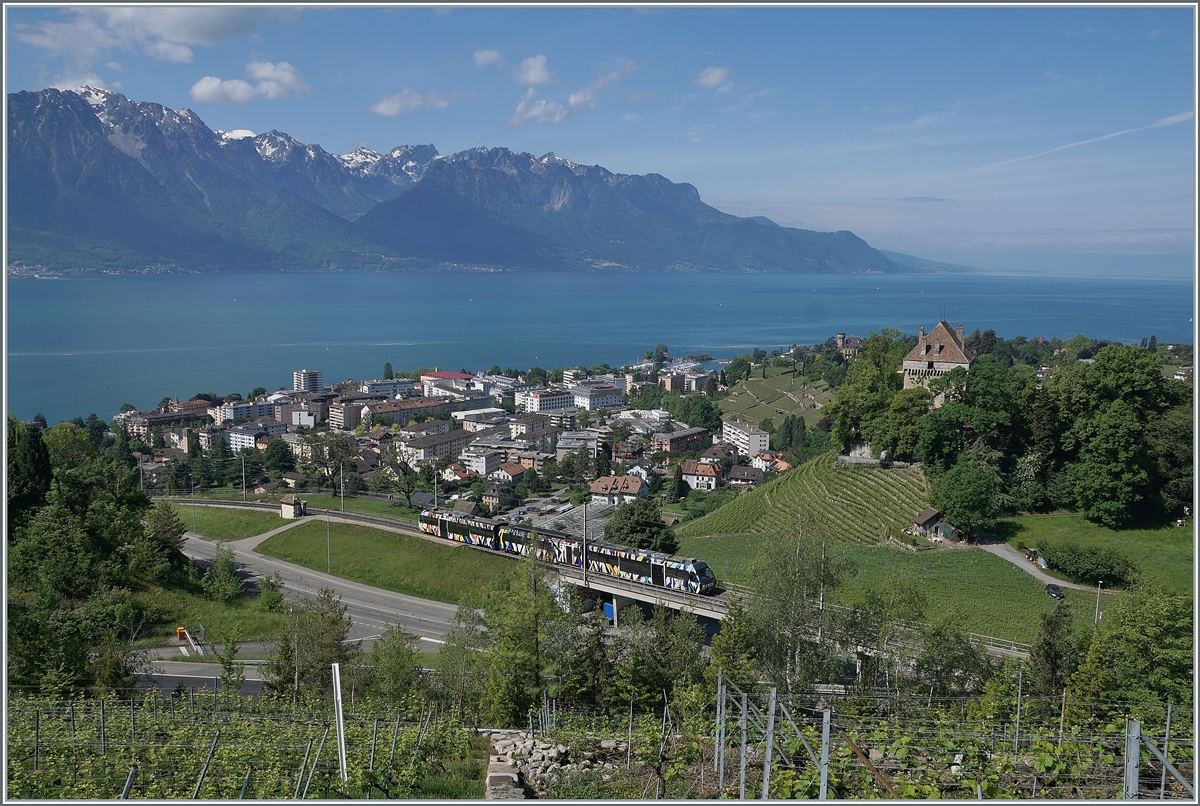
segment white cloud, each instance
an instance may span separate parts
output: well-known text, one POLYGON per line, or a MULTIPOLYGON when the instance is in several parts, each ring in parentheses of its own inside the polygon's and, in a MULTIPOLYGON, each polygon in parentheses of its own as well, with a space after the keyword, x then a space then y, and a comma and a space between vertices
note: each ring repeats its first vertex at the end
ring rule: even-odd
POLYGON ((114 61, 109 61, 104 65, 108 68, 118 72, 123 72, 123 68, 118 62, 114 61))
POLYGON ((583 110, 595 108, 599 95, 614 88, 623 77, 636 71, 636 66, 630 61, 625 61, 619 67, 604 74, 588 85, 570 94, 564 104, 550 101, 538 97, 537 90, 531 86, 522 97, 509 121, 514 127, 518 127, 531 120, 541 123, 558 124, 575 117, 583 110))
POLYGON ((140 50, 152 58, 173 62, 192 62, 193 47, 215 45, 237 36, 252 33, 259 21, 281 14, 273 9, 230 7, 157 7, 140 6, 136 7, 96 7, 74 8, 62 12, 72 17, 64 22, 50 21, 17 26, 17 39, 54 53, 71 57, 76 65, 90 66, 98 60, 100 53, 118 49, 129 51, 140 50))
POLYGON ((238 105, 259 100, 272 100, 294 97, 310 92, 313 88, 306 83, 297 69, 287 62, 252 61, 247 64, 245 72, 254 84, 241 79, 224 80, 214 76, 205 76, 195 83, 188 93, 194 102, 211 104, 238 105))
POLYGON ((711 66, 699 72, 692 82, 701 88, 712 89, 718 88, 725 84, 728 78, 730 71, 726 68, 715 66, 711 66))
POLYGON ((476 68, 491 66, 501 67, 504 63, 504 59, 501 53, 496 50, 484 49, 486 50, 476 50, 474 53, 474 60, 476 68))
POLYGON ((522 60, 513 70, 513 77, 518 83, 531 86, 545 85, 553 81, 546 65, 546 56, 539 54, 522 60))
POLYGON ((74 90, 85 86, 89 86, 104 89, 120 90, 122 86, 120 82, 107 82, 95 73, 89 72, 81 73, 68 73, 56 80, 51 86, 60 90, 74 90))
POLYGON ((400 92, 382 99, 369 109, 374 113, 381 116, 394 117, 409 111, 425 108, 435 108, 440 109, 448 107, 451 101, 450 97, 444 96, 432 89, 425 96, 405 86, 400 92))
POLYGON ((658 93, 655 91, 637 91, 626 97, 625 102, 628 105, 652 104, 658 101, 658 93))

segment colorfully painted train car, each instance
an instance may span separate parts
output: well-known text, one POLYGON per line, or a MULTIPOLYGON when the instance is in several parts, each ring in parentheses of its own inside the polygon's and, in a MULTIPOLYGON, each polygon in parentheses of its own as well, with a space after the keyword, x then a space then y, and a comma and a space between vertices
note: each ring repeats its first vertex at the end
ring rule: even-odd
MULTIPOLYGON (((584 545, 581 538, 555 531, 500 523, 486 519, 469 517, 456 512, 424 510, 419 519, 419 527, 422 531, 442 538, 484 547, 520 556, 529 556, 531 551, 539 561, 582 568, 584 563, 584 545)), ((587 547, 587 571, 650 586, 701 594, 711 593, 716 587, 715 576, 705 562, 692 558, 683 558, 661 553, 620 546, 598 540, 588 540, 587 547)))

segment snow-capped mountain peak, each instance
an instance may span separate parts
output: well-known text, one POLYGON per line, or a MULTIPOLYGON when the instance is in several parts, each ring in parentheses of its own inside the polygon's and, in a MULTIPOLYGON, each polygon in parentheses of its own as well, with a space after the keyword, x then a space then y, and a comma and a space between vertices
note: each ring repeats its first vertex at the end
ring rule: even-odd
POLYGON ((94 107, 97 106, 103 106, 109 99, 118 94, 113 91, 88 85, 84 85, 72 91, 94 107))
POLYGON ((253 131, 242 129, 236 129, 234 130, 214 130, 214 133, 218 135, 222 140, 222 144, 248 138, 252 138, 256 136, 253 131))

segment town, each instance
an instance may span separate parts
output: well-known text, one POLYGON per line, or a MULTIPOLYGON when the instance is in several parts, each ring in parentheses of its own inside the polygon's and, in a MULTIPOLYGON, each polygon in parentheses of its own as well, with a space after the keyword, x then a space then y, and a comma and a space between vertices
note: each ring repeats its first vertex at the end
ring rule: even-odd
MULTIPOLYGON (((488 757, 467 791, 501 797, 580 795, 634 797, 658 780, 657 792, 687 796, 689 789, 658 775, 673 729, 698 737, 710 757, 682 756, 689 788, 727 754, 755 762, 703 791, 761 786, 768 795, 790 792, 798 761, 737 747, 724 735, 739 707, 770 752, 772 724, 819 741, 821 723, 865 709, 845 747, 866 743, 877 774, 864 775, 843 752, 844 796, 915 786, 893 739, 875 741, 867 732, 904 709, 900 733, 933 718, 980 725, 969 741, 1008 744, 989 796, 1096 797, 1149 785, 1116 758, 1143 727, 1180 764, 1162 786, 1190 795, 1191 736, 1171 721, 1172 707, 1192 707, 1192 345, 1010 337, 943 321, 908 335, 892 328, 718 360, 704 354, 674 358, 662 343, 630 365, 472 372, 425 368, 327 384, 323 368, 293 369, 291 388, 163 399, 154 411, 124 405, 110 424, 93 415, 57 424, 9 419, 10 673, 43 704, 20 711, 21 745, 41 759, 49 735, 66 766, 65 715, 73 691, 129 697, 126 738, 211 689, 211 715, 260 706, 321 709, 346 694, 359 715, 383 707, 418 746, 435 710, 443 737, 488 724, 505 726, 471 749, 440 746, 440 758, 488 757), (1029 749, 1087 763, 1063 781, 1028 762, 1029 749), (95 607, 81 634, 49 629, 95 607), (617 754, 636 745, 649 760, 625 768, 617 754)), ((351 791, 412 795, 444 792, 445 773, 423 765, 427 778, 407 783, 384 771, 351 791)), ((918 749, 924 765, 946 766, 935 785, 958 797, 986 791, 941 749, 918 749)), ((343 727, 362 767, 372 718, 343 727)), ((303 789, 291 775, 254 785, 283 798, 303 789)), ((80 711, 103 746, 107 706, 80 711)), ((158 771, 145 791, 179 793, 185 784, 158 771)), ((345 782, 329 762, 319 791, 334 795, 345 782)), ((65 784, 33 770, 39 792, 65 784)), ((303 726, 311 750, 321 724, 303 726)))

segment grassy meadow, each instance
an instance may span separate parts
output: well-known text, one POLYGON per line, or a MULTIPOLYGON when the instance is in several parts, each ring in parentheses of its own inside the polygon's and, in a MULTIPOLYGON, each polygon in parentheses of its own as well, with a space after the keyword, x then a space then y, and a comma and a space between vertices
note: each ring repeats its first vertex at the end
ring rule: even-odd
POLYGON ((1187 594, 1194 590, 1194 536, 1191 522, 1185 527, 1167 526, 1152 528, 1114 530, 1087 520, 1080 514, 1051 514, 1022 516, 1001 521, 996 529, 1015 547, 1021 541, 1028 547, 1037 547, 1040 540, 1059 543, 1071 541, 1085 547, 1109 548, 1118 550, 1129 557, 1140 567, 1146 579, 1172 593, 1187 594))
MULTIPOLYGON (((463 593, 484 588, 501 573, 513 565, 509 560, 454 544, 441 544, 419 537, 363 526, 332 522, 329 526, 332 548, 332 574, 364 584, 436 601, 457 603, 463 593)), ((327 565, 326 523, 319 518, 269 538, 257 547, 257 552, 315 570, 325 572, 327 565)))
POLYGON ((790 368, 767 367, 767 379, 762 379, 762 369, 755 370, 752 377, 734 386, 727 397, 720 399, 719 404, 723 419, 730 419, 737 416, 755 425, 770 416, 777 426, 787 414, 798 414, 804 417, 807 427, 814 427, 821 415, 818 408, 832 401, 832 394, 823 380, 808 385, 804 380, 795 377, 790 368))
MULTIPOLYGON (((287 524, 277 511, 242 509, 229 509, 215 506, 197 505, 194 509, 194 529, 196 533, 217 541, 233 541, 261 534, 287 524)), ((193 531, 193 507, 187 504, 172 504, 187 530, 193 531)))

